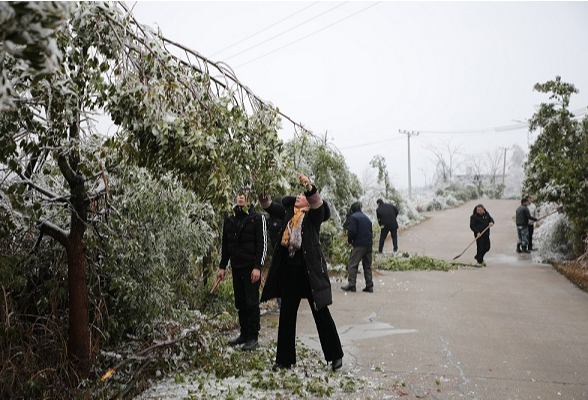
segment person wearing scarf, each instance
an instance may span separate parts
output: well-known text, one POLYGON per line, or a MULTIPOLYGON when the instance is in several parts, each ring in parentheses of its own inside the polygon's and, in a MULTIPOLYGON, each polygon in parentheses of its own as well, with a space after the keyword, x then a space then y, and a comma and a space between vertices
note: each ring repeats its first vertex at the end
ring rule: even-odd
POLYGON ((272 370, 287 369, 296 363, 296 322, 298 310, 302 297, 308 300, 317 329, 324 357, 334 371, 342 367, 343 352, 336 326, 328 308, 332 303, 331 286, 325 258, 320 245, 319 235, 321 224, 330 218, 330 210, 328 204, 322 200, 315 186, 310 184, 308 178, 301 174, 298 178, 305 188, 305 192, 295 196, 284 196, 281 202, 274 202, 266 195, 260 195, 260 205, 270 215, 283 220, 284 224, 280 233, 281 243, 275 246, 272 260, 261 298, 262 302, 281 297, 281 301, 276 357, 272 370))

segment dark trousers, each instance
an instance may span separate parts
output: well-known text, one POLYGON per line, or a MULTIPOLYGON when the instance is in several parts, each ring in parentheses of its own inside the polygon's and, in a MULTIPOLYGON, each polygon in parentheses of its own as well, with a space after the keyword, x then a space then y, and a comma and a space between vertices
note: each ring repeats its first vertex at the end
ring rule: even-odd
POLYGON ((259 297, 260 279, 255 283, 251 283, 251 278, 252 268, 238 268, 233 270, 233 287, 235 299, 235 307, 237 308, 241 333, 241 336, 249 340, 257 340, 260 329, 260 316, 259 297))
POLYGON ((479 262, 483 262, 484 257, 486 253, 490 250, 490 240, 489 235, 485 234, 478 238, 476 242, 477 246, 477 252, 475 257, 479 262))
POLYGON ((389 233, 391 234, 393 245, 393 251, 397 251, 398 249, 398 241, 397 228, 388 228, 384 226, 381 230, 379 244, 378 253, 382 253, 385 241, 388 234, 389 233))
POLYGON ((359 246, 357 247, 353 247, 349 258, 348 269, 348 281, 351 286, 356 286, 356 280, 358 272, 359 263, 361 262, 363 268, 366 287, 373 287, 372 271, 371 267, 372 263, 372 247, 363 247, 359 246))
POLYGON ((297 315, 301 299, 307 297, 318 332, 321 347, 326 361, 332 361, 343 357, 343 350, 335 324, 327 306, 319 310, 315 310, 306 268, 304 265, 292 266, 284 263, 279 270, 282 274, 281 281, 281 304, 277 344, 276 363, 286 366, 296 364, 296 329, 297 315))
POLYGON ((533 224, 529 224, 528 227, 528 250, 531 250, 533 247, 533 238, 534 226, 533 224))

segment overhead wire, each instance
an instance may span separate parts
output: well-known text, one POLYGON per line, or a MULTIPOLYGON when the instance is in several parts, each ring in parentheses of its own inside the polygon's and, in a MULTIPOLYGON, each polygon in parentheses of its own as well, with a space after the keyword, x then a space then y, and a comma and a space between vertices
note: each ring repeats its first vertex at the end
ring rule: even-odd
POLYGON ((311 33, 291 42, 271 51, 251 60, 250 60, 237 66, 233 68, 239 68, 246 65, 265 57, 278 51, 282 49, 290 46, 296 43, 322 31, 331 27, 352 17, 371 8, 382 2, 377 2, 364 8, 337 21, 311 33))
POLYGON ((297 11, 278 21, 268 26, 267 27, 252 34, 239 41, 232 44, 212 54, 211 57, 213 57, 221 53, 258 35, 268 30, 269 29, 274 27, 298 14, 315 5, 320 2, 317 1, 297 11))
MULTIPOLYGON (((528 128, 528 123, 520 123, 516 124, 496 127, 481 129, 477 129, 454 131, 436 131, 418 130, 419 134, 469 134, 471 135, 489 133, 500 133, 520 130, 528 128)), ((354 148, 371 146, 377 144, 390 141, 404 139, 401 137, 397 137, 376 141, 356 144, 339 148, 343 150, 354 148)), ((588 107, 583 107, 570 112, 576 117, 577 117, 588 113, 588 107)))
POLYGON ((347 3, 348 2, 344 2, 329 9, 324 12, 304 21, 297 25, 279 33, 265 40, 247 48, 237 53, 225 58, 224 61, 228 60, 242 54, 255 48, 287 33, 295 29, 324 15, 333 11, 338 8, 347 3))

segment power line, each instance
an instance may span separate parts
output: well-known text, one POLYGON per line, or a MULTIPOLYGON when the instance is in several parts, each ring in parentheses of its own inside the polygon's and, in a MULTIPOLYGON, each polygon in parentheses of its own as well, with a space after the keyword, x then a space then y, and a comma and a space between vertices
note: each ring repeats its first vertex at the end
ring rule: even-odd
POLYGON ((386 139, 372 142, 359 144, 348 146, 340 148, 340 150, 352 149, 353 148, 363 147, 370 146, 376 144, 381 144, 379 143, 394 141, 402 139, 403 138, 393 138, 391 139, 386 139))
POLYGON ((347 3, 348 2, 344 2, 335 6, 330 9, 307 20, 297 25, 263 41, 257 44, 243 50, 224 59, 225 62, 230 59, 268 42, 293 30, 305 24, 326 14, 347 3))
POLYGON ((377 2, 373 4, 350 15, 335 22, 320 29, 298 39, 269 52, 262 55, 249 61, 239 65, 233 68, 239 68, 253 62, 265 57, 278 51, 284 48, 294 44, 311 36, 333 26, 358 14, 367 10, 368 9, 373 7, 382 2, 377 2))
POLYGON ((242 43, 247 40, 252 38, 285 21, 307 9, 319 3, 318 1, 305 7, 300 10, 293 13, 284 18, 249 36, 237 42, 218 51, 212 54, 211 57, 213 57, 222 52, 242 43))

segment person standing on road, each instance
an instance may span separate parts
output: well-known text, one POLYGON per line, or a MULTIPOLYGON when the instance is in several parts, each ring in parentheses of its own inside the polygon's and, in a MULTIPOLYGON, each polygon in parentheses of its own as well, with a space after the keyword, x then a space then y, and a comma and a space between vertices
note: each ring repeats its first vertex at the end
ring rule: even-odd
POLYGON ((261 302, 282 297, 279 321, 276 358, 271 370, 288 369, 296 363, 296 323, 298 310, 302 297, 308 300, 317 329, 322 350, 326 361, 331 363, 332 370, 336 371, 342 367, 343 350, 336 326, 330 313, 328 306, 332 304, 332 291, 325 258, 321 246, 319 236, 321 224, 329 219, 331 213, 328 204, 322 200, 315 186, 310 184, 308 177, 301 174, 298 179, 306 191, 296 196, 284 196, 281 203, 273 202, 266 194, 260 195, 260 202, 264 210, 270 215, 280 218, 284 221, 280 235, 282 241, 275 246, 267 279, 262 292, 261 302))
POLYGON ((535 221, 537 220, 537 208, 534 202, 533 201, 531 196, 528 196, 528 204, 527 206, 529 210, 530 216, 533 218, 529 220, 528 229, 528 249, 529 251, 533 251, 533 237, 535 221))
POLYGON ((340 287, 342 290, 356 292, 356 280, 360 261, 363 268, 366 287, 362 291, 372 293, 373 291, 372 266, 372 253, 373 241, 372 222, 362 211, 362 205, 359 201, 352 204, 350 210, 350 214, 347 219, 348 233, 348 243, 353 246, 349 257, 348 268, 348 285, 340 287))
POLYGON ((235 307, 237 308, 241 335, 228 341, 228 345, 242 345, 241 350, 254 350, 258 345, 258 336, 260 329, 260 317, 259 296, 261 269, 265 260, 267 248, 267 230, 265 217, 252 206, 248 197, 250 192, 249 188, 241 188, 232 213, 224 219, 219 270, 216 276, 220 279, 224 279, 229 262, 232 269, 235 307))
POLYGON ((515 220, 517 227, 518 240, 516 249, 517 253, 528 253, 530 252, 528 248, 529 244, 529 221, 535 221, 538 219, 530 215, 530 212, 527 206, 529 201, 529 197, 524 197, 521 201, 521 205, 517 209, 515 215, 515 220))
POLYGON ((398 251, 398 235, 397 237, 398 225, 397 219, 398 213, 398 209, 392 204, 386 203, 381 199, 377 199, 377 205, 376 214, 379 225, 381 229, 378 252, 382 254, 385 241, 389 232, 392 238, 394 252, 398 251))
MULTIPOLYGON (((275 217, 271 215, 268 215, 268 232, 270 245, 269 249, 271 250, 269 254, 273 254, 274 249, 278 245, 281 240, 280 234, 283 224, 282 218, 275 217)), ((277 299, 278 311, 281 307, 281 298, 278 297, 277 299)), ((274 201, 281 203, 281 197, 277 197, 274 201)), ((271 262, 271 256, 269 261, 271 262)))
POLYGON ((470 219, 470 228, 473 232, 476 239, 477 251, 475 258, 479 264, 485 265, 484 258, 485 254, 490 250, 490 229, 488 229, 494 225, 494 220, 482 204, 478 204, 474 209, 470 219))

